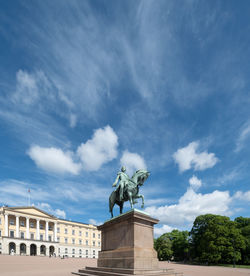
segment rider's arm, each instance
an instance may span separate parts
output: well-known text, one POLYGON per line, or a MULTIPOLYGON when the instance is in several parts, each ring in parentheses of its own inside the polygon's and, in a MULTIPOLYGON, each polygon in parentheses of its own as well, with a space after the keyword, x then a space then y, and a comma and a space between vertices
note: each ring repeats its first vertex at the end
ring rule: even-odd
POLYGON ((121 176, 117 175, 117 177, 115 181, 112 186, 113 187, 115 187, 117 184, 119 180, 119 177, 121 176))

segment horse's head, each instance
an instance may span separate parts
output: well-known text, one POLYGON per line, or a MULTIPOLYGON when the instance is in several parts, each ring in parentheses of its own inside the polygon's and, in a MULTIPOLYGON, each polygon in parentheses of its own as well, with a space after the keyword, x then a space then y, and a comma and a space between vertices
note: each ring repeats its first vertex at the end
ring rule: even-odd
POLYGON ((142 186, 150 174, 147 170, 141 169, 139 170, 137 170, 132 177, 132 179, 137 185, 142 186))

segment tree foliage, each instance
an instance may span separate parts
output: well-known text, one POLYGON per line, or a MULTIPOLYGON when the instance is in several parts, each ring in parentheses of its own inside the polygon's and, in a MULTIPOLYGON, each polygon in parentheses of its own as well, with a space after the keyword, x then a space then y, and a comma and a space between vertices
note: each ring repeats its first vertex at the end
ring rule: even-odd
POLYGON ((188 253, 189 244, 188 243, 188 231, 184 231, 174 230, 172 232, 164 234, 157 239, 155 241, 155 248, 158 253, 158 258, 161 260, 169 260, 173 258, 177 261, 181 261, 187 259, 188 253))
POLYGON ((176 261, 185 261, 187 260, 210 264, 223 263, 234 263, 250 264, 250 218, 237 217, 233 222, 229 217, 211 214, 207 214, 196 217, 190 232, 186 231, 173 230, 172 232, 164 234, 155 240, 155 250, 156 248, 159 260, 169 260, 173 258, 176 261))
POLYGON ((240 230, 236 227, 236 223, 232 221, 227 217, 216 215, 209 214, 203 215, 197 217, 194 222, 193 227, 190 233, 191 239, 192 255, 194 259, 200 262, 215 263, 230 263, 241 260, 241 249, 245 247, 245 242, 240 230))
POLYGON ((236 225, 239 230, 240 228, 240 230, 245 242, 245 248, 243 248, 241 249, 242 259, 242 263, 245 264, 250 264, 250 218, 238 217, 235 220, 236 225))
POLYGON ((157 239, 155 239, 154 243, 154 247, 156 250, 158 255, 158 259, 161 260, 165 260, 163 261, 169 260, 171 259, 173 254, 172 247, 172 243, 169 237, 168 233, 167 233, 165 234, 164 234, 157 239))

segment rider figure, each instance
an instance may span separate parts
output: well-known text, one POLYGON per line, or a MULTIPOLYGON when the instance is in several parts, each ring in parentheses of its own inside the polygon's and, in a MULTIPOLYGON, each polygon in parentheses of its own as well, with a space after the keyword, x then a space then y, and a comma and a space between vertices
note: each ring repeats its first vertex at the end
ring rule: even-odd
POLYGON ((123 194, 124 188, 128 181, 129 181, 129 177, 126 173, 125 174, 126 170, 125 166, 122 166, 121 171, 122 172, 118 172, 117 177, 115 181, 112 186, 113 187, 115 187, 117 185, 118 181, 120 181, 118 187, 117 186, 116 190, 117 192, 119 188, 119 200, 122 201, 123 199, 123 194))

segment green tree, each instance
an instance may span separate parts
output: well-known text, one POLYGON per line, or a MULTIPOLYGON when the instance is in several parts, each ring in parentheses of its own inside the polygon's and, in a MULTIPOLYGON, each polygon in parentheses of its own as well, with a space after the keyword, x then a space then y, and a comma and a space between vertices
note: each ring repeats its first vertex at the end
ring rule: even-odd
POLYGON ((187 259, 188 257, 189 248, 188 237, 188 231, 180 231, 175 229, 172 232, 164 234, 157 239, 156 239, 154 244, 155 246, 156 252, 157 250, 159 260, 170 260, 173 256, 176 261, 182 261, 187 259))
POLYGON ((242 263, 245 264, 250 264, 250 218, 238 217, 235 220, 235 222, 237 226, 238 229, 240 229, 241 233, 244 238, 245 242, 245 248, 241 249, 242 259, 242 263))
POLYGON ((154 240, 154 247, 157 252, 158 258, 160 260, 165 260, 163 261, 169 260, 171 259, 173 255, 172 246, 172 242, 168 234, 169 233, 166 233, 164 234, 158 238, 154 240))
POLYGON ((192 229, 190 233, 192 248, 192 255, 194 259, 200 262, 209 263, 232 263, 241 259, 241 251, 245 246, 245 242, 240 230, 236 227, 236 223, 232 221, 227 217, 218 215, 207 214, 199 216, 195 219, 192 229))
POLYGON ((174 260, 179 261, 187 260, 188 259, 189 247, 188 235, 189 235, 188 231, 180 231, 175 229, 170 233, 170 237, 172 241, 172 248, 173 252, 174 260))

